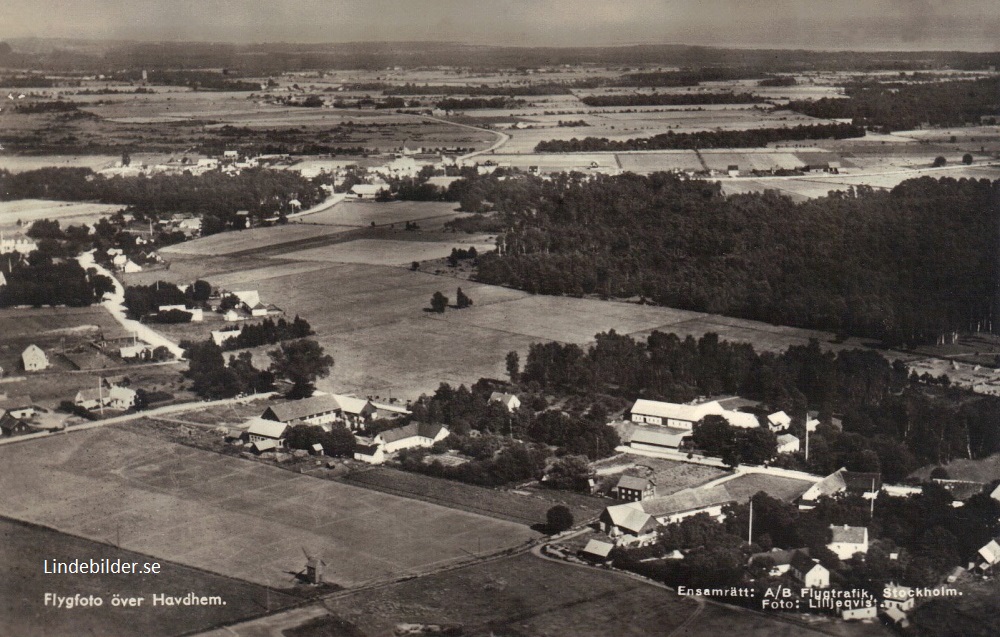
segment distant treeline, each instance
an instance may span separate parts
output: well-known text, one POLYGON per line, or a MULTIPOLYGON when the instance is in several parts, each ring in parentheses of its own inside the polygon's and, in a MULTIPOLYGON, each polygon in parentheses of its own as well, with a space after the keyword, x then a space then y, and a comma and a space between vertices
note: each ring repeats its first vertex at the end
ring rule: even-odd
POLYGON ((318 182, 307 180, 295 171, 279 171, 264 169, 245 169, 236 176, 213 171, 197 175, 163 175, 106 178, 87 168, 45 168, 17 173, 0 170, 0 201, 34 198, 74 201, 92 201, 129 206, 149 217, 180 212, 196 213, 203 217, 202 235, 209 235, 237 225, 237 211, 245 210, 258 219, 279 213, 290 199, 297 198, 305 209, 324 201, 325 195, 318 182))
POLYGON ((850 118, 857 125, 885 132, 913 129, 926 123, 935 126, 956 126, 979 123, 981 117, 991 115, 1000 118, 1000 77, 990 77, 981 79, 918 83, 892 82, 865 82, 846 86, 847 98, 823 98, 813 101, 792 101, 785 108, 818 118, 850 118))
POLYGON ((55 86, 55 82, 40 75, 29 75, 27 76, 0 76, 0 88, 50 88, 55 86))
MULTIPOLYGON (((228 72, 221 73, 212 71, 192 70, 164 70, 154 69, 146 72, 147 76, 146 80, 149 84, 175 86, 185 86, 197 90, 242 91, 253 91, 260 90, 260 83, 244 81, 226 76, 228 72)), ((141 71, 134 70, 113 75, 112 79, 119 81, 125 81, 138 82, 143 80, 141 71)))
POLYGON ((933 342, 945 332, 988 327, 997 280, 995 203, 1000 182, 924 178, 906 181, 888 192, 862 187, 799 203, 772 192, 722 196, 719 185, 660 173, 651 175, 589 176, 560 175, 548 181, 528 176, 503 181, 491 176, 467 177, 450 185, 447 196, 468 211, 492 210, 505 229, 497 236, 498 252, 478 256, 478 280, 539 293, 617 297, 644 297, 662 305, 882 339, 891 344, 933 342))
POLYGON ((720 93, 665 94, 600 95, 594 95, 580 98, 585 105, 596 107, 639 106, 697 105, 708 104, 731 104, 762 103, 764 99, 749 93, 742 93, 722 92, 720 93))
POLYGON ((587 137, 582 139, 540 141, 535 148, 536 152, 579 152, 657 150, 763 147, 770 143, 797 140, 861 138, 866 134, 863 127, 850 124, 818 124, 779 128, 765 128, 745 130, 711 131, 701 131, 685 133, 676 133, 670 131, 647 138, 634 138, 626 140, 610 140, 606 138, 587 137))
POLYGON ((52 101, 19 103, 14 106, 14 112, 25 114, 32 114, 56 112, 70 112, 78 110, 78 105, 72 102, 59 100, 61 101, 52 101))
POLYGON ((498 109, 505 108, 515 108, 526 104, 525 100, 515 99, 507 97, 493 97, 491 98, 471 98, 459 99, 451 98, 438 101, 435 105, 438 108, 446 110, 498 109))
POLYGON ((482 96, 506 96, 510 97, 525 96, 534 96, 560 94, 569 94, 571 90, 567 84, 543 81, 535 84, 465 86, 457 85, 428 85, 406 84, 385 89, 384 94, 389 95, 455 95, 482 96))

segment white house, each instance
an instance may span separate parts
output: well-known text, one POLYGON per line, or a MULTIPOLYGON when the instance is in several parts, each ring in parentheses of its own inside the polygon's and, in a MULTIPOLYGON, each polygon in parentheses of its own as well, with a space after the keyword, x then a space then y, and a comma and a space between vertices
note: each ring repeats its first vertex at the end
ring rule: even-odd
POLYGON ((126 410, 135 406, 137 394, 134 390, 125 387, 115 386, 110 389, 108 393, 108 406, 113 409, 126 410))
POLYGON ((807 588, 825 588, 829 586, 830 580, 830 572, 817 560, 801 552, 797 552, 793 555, 790 565, 790 571, 795 578, 807 588))
POLYGON ((489 402, 498 402, 504 405, 510 412, 514 412, 521 406, 521 402, 517 396, 513 394, 508 394, 500 392, 494 392, 490 395, 489 402))
POLYGON ((32 398, 27 395, 17 395, 8 397, 6 394, 0 394, 0 415, 5 414, 9 414, 15 418, 20 419, 30 418, 34 416, 36 412, 32 398))
POLYGON ((770 430, 775 433, 786 430, 791 426, 791 417, 783 411, 779 411, 767 416, 767 423, 770 430))
POLYGON ((793 453, 800 450, 800 439, 791 434, 782 434, 777 437, 777 453, 793 453))
POLYGON ((374 439, 374 443, 383 446, 385 453, 392 453, 401 449, 421 447, 430 447, 435 443, 446 438, 450 433, 447 428, 439 424, 419 423, 412 423, 406 426, 381 432, 374 439))
POLYGON ((350 194, 359 199, 375 199, 380 191, 382 191, 385 187, 384 185, 366 184, 355 184, 350 190, 350 194))
POLYGON ((658 525, 656 520, 644 511, 639 502, 608 506, 600 515, 599 522, 602 530, 619 545, 640 544, 648 543, 655 538, 658 525))
POLYGON ((106 404, 104 392, 98 389, 84 389, 78 391, 74 399, 74 404, 85 409, 90 410, 98 409, 106 404))
POLYGON ((385 462, 385 453, 383 447, 377 444, 359 444, 355 447, 353 459, 372 464, 377 465, 385 462))
POLYGON ((273 443, 273 447, 280 448, 284 446, 284 438, 288 427, 285 423, 259 418, 253 418, 248 421, 247 435, 250 443, 265 443, 269 442, 273 443))
POLYGON ((131 260, 127 260, 121 270, 125 273, 137 273, 142 271, 144 269, 142 267, 131 260))
POLYGON ((22 353, 21 357, 25 371, 41 371, 49 368, 49 362, 46 355, 43 350, 36 345, 30 344, 22 353))
POLYGON ((877 617, 878 609, 877 605, 871 604, 873 605, 861 606, 854 608, 845 609, 841 611, 841 618, 846 621, 855 621, 873 619, 877 617))
POLYGON ((913 589, 910 587, 889 583, 884 588, 883 608, 887 609, 891 608, 895 608, 904 613, 912 610, 915 606, 915 598, 913 589))
POLYGON ((980 564, 980 569, 985 570, 994 566, 1000 562, 1000 537, 993 539, 981 548, 979 549, 978 553, 984 560, 984 562, 980 564))
POLYGON ((838 559, 845 560, 850 558, 856 553, 867 554, 869 546, 868 528, 864 527, 856 527, 845 525, 839 526, 831 524, 832 541, 826 546, 840 558, 838 559))

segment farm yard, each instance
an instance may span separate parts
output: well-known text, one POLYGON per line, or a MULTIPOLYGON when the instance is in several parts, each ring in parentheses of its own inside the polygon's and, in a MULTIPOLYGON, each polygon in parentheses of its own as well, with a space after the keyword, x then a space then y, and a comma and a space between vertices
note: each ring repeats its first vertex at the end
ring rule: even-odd
POLYGON ((26 637, 79 634, 108 635, 139 634, 151 637, 164 637, 199 630, 280 609, 298 601, 297 597, 281 592, 277 585, 268 590, 260 586, 171 563, 161 563, 162 570, 156 575, 87 574, 81 575, 39 576, 44 560, 104 560, 145 563, 153 561, 150 556, 0 517, 0 622, 5 634, 26 637), (152 594, 183 595, 191 591, 206 596, 219 596, 227 603, 223 606, 176 607, 152 606, 152 594), (44 604, 45 592, 62 596, 93 595, 104 598, 104 606, 100 608, 57 609, 44 604), (142 606, 109 609, 114 593, 126 597, 145 597, 142 606))
POLYGON ((763 491, 774 498, 789 502, 801 495, 812 486, 813 482, 765 474, 751 473, 738 476, 723 483, 727 490, 737 501, 746 501, 758 492, 763 491))
POLYGON ((0 514, 101 542, 116 542, 123 548, 279 589, 290 583, 304 565, 303 548, 324 557, 329 564, 328 582, 349 587, 421 572, 468 560, 471 554, 485 554, 518 546, 537 536, 525 526, 326 480, 319 480, 278 468, 181 446, 132 432, 124 427, 111 426, 0 448, 7 496, 0 505, 0 514))
POLYGON ((656 484, 656 496, 662 497, 715 480, 727 474, 725 470, 715 467, 667 459, 633 455, 625 453, 598 462, 593 465, 602 484, 612 487, 621 475, 627 474, 649 478, 656 484))

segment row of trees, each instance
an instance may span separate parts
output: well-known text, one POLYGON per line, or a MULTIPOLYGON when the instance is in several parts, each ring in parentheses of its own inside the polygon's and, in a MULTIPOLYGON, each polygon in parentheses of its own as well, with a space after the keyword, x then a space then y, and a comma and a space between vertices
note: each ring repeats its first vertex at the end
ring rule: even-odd
POLYGON ((581 98, 582 102, 588 106, 599 107, 654 106, 677 105, 728 104, 742 104, 759 103, 765 101, 762 97, 749 93, 718 92, 714 93, 647 94, 609 95, 592 95, 581 98))
POLYGON ((589 137, 581 139, 540 141, 535 148, 536 152, 553 152, 558 153, 579 152, 663 150, 764 147, 771 143, 796 140, 839 139, 864 137, 865 127, 852 124, 817 124, 777 128, 764 128, 744 130, 702 131, 677 133, 671 131, 646 138, 633 138, 625 140, 610 140, 606 138, 589 137))
MULTIPOLYGON (((438 313, 444 313, 449 306, 449 298, 439 291, 436 291, 432 296, 430 302, 431 311, 438 313)), ((471 298, 463 292, 459 286, 456 293, 456 309, 464 309, 472 306, 473 302, 471 298)))
POLYGON ((723 197, 719 185, 657 172, 648 176, 558 176, 549 181, 527 176, 502 181, 491 176, 455 181, 448 191, 468 211, 494 210, 504 229, 497 239, 497 252, 478 257, 477 279, 538 293, 649 299, 667 306, 880 339, 891 345, 936 341, 945 332, 984 329, 992 322, 992 301, 999 277, 994 264, 997 247, 996 220, 991 208, 999 186, 984 180, 922 178, 906 181, 887 192, 862 187, 799 203, 772 191, 723 197))
POLYGON ((297 315, 290 323, 281 317, 277 321, 267 318, 257 324, 248 323, 243 325, 238 335, 224 341, 222 347, 225 350, 243 349, 273 344, 283 341, 301 338, 315 334, 308 322, 297 315))

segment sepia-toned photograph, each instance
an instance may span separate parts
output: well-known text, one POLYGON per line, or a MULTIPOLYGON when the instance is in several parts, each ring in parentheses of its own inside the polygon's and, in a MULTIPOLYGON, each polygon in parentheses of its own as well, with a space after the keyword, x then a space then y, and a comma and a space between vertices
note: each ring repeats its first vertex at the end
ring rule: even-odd
POLYGON ((1000 4, 993 0, 132 0, 3 0, 0 4, 0 637, 994 637, 1000 630, 1000 4))

